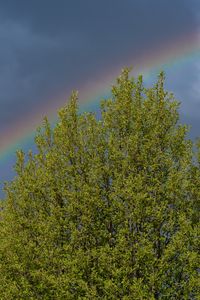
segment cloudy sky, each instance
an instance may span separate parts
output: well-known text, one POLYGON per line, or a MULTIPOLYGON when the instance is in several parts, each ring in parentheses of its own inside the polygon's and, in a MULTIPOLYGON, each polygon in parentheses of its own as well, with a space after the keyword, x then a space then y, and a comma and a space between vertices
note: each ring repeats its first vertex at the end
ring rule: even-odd
MULTIPOLYGON (((162 68, 166 73, 166 87, 176 95, 178 99, 182 101, 181 112, 182 120, 192 125, 191 135, 192 139, 199 135, 200 121, 200 60, 198 43, 200 27, 200 1, 189 0, 64 0, 9 0, 0 2, 0 166, 0 181, 11 180, 14 174, 12 169, 15 159, 15 149, 21 147, 26 150, 33 147, 33 140, 30 136, 33 131, 40 123, 43 116, 47 114, 56 115, 56 108, 64 104, 72 89, 79 90, 81 100, 81 92, 87 92, 88 97, 95 95, 101 97, 109 87, 109 80, 106 86, 106 80, 118 75, 123 66, 136 65, 139 69, 140 63, 145 71, 147 85, 155 80, 157 72, 162 68), (30 133, 28 139, 26 129, 30 133)), ((94 109, 91 102, 90 108, 94 109)))

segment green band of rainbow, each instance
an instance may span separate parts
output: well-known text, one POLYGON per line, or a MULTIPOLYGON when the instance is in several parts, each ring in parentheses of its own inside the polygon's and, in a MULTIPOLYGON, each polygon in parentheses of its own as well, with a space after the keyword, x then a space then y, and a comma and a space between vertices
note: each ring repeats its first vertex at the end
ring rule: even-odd
MULTIPOLYGON (((134 66, 133 74, 143 73, 145 77, 150 77, 153 71, 160 68, 160 70, 175 64, 180 64, 189 59, 193 59, 199 56, 200 52, 200 44, 196 33, 189 34, 185 35, 177 40, 164 44, 154 52, 148 52, 148 49, 146 55, 141 55, 140 57, 132 58, 128 58, 123 62, 123 66, 134 66)), ((20 120, 3 132, 0 141, 0 158, 1 162, 8 159, 9 155, 25 144, 32 140, 35 133, 35 128, 40 124, 43 117, 39 111, 45 111, 50 121, 55 120, 55 113, 58 108, 64 104, 63 96, 61 99, 57 99, 56 102, 46 103, 44 108, 39 107, 38 112, 33 115, 30 115, 20 120)), ((91 107, 107 94, 114 79, 119 73, 119 66, 117 66, 105 74, 99 76, 99 80, 95 82, 90 81, 89 85, 84 83, 80 90, 80 107, 82 111, 86 106, 91 107)))

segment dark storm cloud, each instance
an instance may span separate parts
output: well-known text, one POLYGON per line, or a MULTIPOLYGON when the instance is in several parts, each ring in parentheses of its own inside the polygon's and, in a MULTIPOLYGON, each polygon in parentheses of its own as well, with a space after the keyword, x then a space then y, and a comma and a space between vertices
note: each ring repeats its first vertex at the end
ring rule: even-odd
POLYGON ((195 31, 196 23, 188 1, 180 0, 173 0, 173 6, 169 5, 169 1, 151 0, 124 1, 112 0, 103 0, 99 1, 89 0, 56 1, 48 0, 42 0, 27 1, 20 0, 16 1, 6 1, 0 4, 0 101, 1 108, 0 125, 1 130, 5 128, 12 122, 35 110, 43 102, 63 90, 79 87, 80 83, 89 78, 93 78, 98 74, 106 73, 114 65, 122 65, 128 56, 136 57, 154 48, 161 43, 173 38, 184 32, 195 31))
MULTIPOLYGON (((93 80, 100 74, 105 74, 114 68, 119 69, 127 63, 127 57, 138 58, 142 53, 148 56, 148 52, 159 47, 162 43, 167 44, 169 40, 176 42, 183 34, 187 35, 191 32, 195 32, 199 26, 197 13, 200 9, 198 0, 80 0, 8 0, 0 2, 0 137, 10 125, 14 125, 17 121, 38 111, 48 99, 56 98, 60 92, 68 92, 73 88, 79 88, 81 82, 93 80)), ((180 79, 170 77, 174 84, 169 84, 177 95, 180 88, 188 98, 194 99, 193 92, 188 93, 188 89, 192 88, 192 83, 188 84, 188 78, 192 78, 198 84, 197 69, 185 69, 180 72, 180 79)), ((6 165, 0 165, 0 180, 7 180, 13 177, 12 169, 15 159, 13 154, 6 165)), ((186 116, 187 121, 197 129, 199 124, 198 119, 186 116)), ((2 193, 0 188, 0 197, 2 193)), ((200 105, 196 104, 195 108, 200 105)))

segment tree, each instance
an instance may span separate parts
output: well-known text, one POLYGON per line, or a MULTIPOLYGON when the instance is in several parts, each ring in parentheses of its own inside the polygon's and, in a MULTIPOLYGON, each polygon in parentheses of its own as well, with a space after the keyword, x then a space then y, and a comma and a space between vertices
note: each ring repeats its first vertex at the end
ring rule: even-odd
POLYGON ((112 89, 112 98, 101 101, 101 119, 97 120, 94 113, 78 114, 77 93, 73 92, 69 104, 58 111, 59 121, 53 129, 46 117, 35 138, 38 153, 34 155, 30 152, 26 163, 23 151, 17 151, 16 178, 5 186, 6 198, 2 205, 0 229, 0 292, 2 299, 168 299, 198 299, 200 291, 199 274, 199 215, 200 159, 200 150, 196 151, 198 158, 195 162, 191 142, 186 136, 188 130, 187 126, 179 124, 178 103, 172 94, 164 91, 164 74, 160 73, 157 83, 151 88, 144 88, 141 75, 136 79, 130 78, 128 69, 124 69, 112 89))

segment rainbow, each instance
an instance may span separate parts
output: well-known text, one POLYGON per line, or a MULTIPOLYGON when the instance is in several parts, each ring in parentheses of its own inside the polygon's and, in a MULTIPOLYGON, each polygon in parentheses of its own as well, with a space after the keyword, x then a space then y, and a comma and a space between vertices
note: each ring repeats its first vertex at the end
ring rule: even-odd
MULTIPOLYGON (((200 44, 196 33, 189 33, 182 36, 177 40, 167 42, 153 51, 147 53, 135 58, 131 57, 126 58, 123 62, 123 65, 119 65, 112 69, 112 71, 106 74, 100 75, 98 79, 94 82, 85 82, 80 89, 80 94, 79 103, 81 111, 88 108, 92 108, 99 103, 99 100, 109 94, 109 89, 114 79, 119 74, 121 67, 128 66, 134 65, 133 74, 143 73, 145 78, 147 78, 151 76, 155 71, 164 70, 169 67, 185 62, 186 59, 193 59, 199 56, 200 52, 200 44)), ((0 161, 6 161, 13 152, 32 141, 35 134, 35 128, 40 124, 43 117, 40 111, 45 111, 50 121, 55 121, 55 111, 65 103, 64 97, 56 100, 56 103, 50 100, 46 107, 39 107, 38 112, 33 115, 25 117, 23 115, 23 120, 20 120, 3 132, 0 141, 0 161)))

